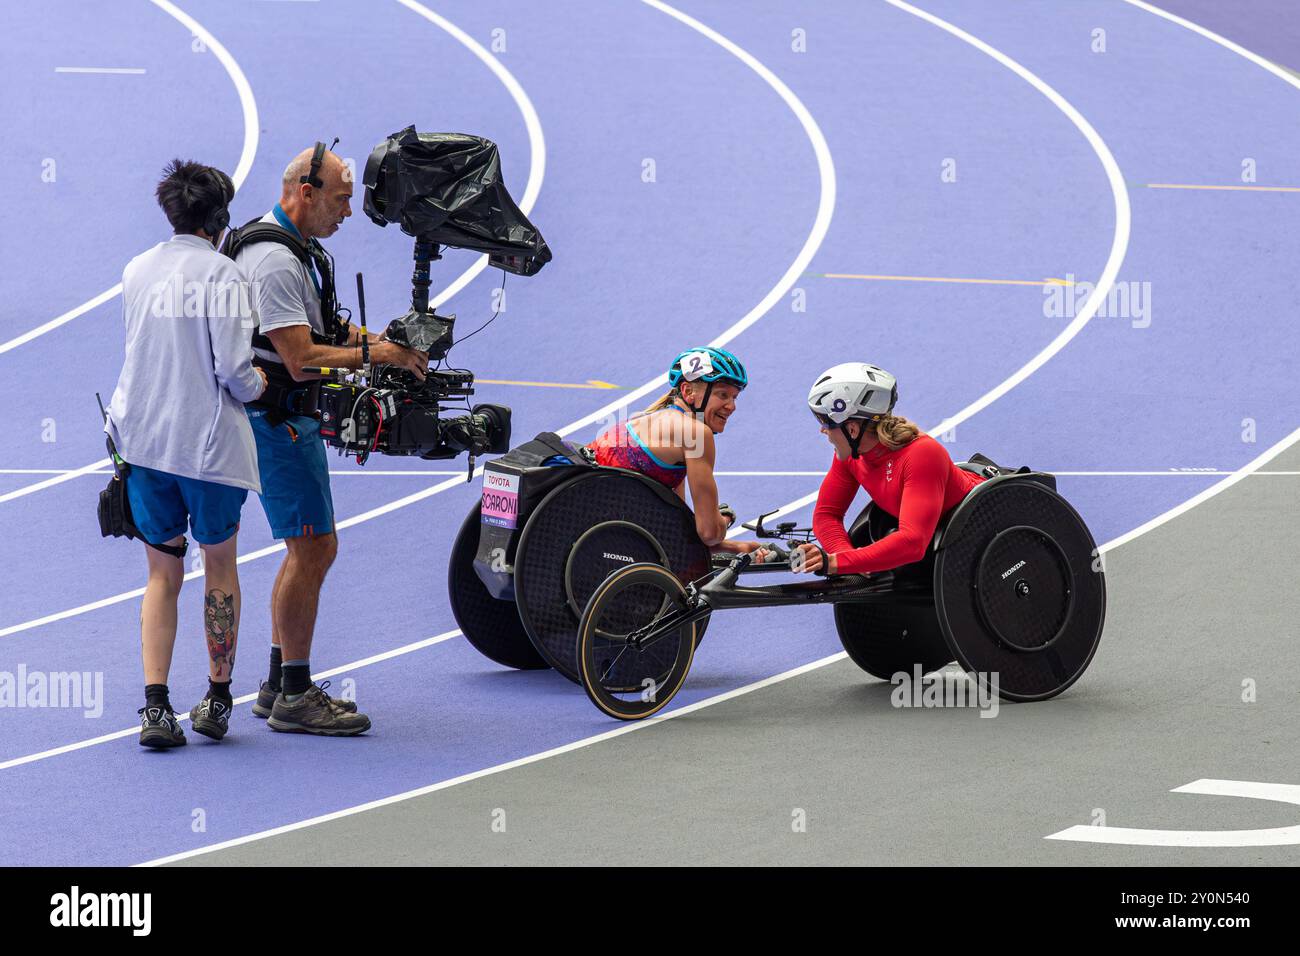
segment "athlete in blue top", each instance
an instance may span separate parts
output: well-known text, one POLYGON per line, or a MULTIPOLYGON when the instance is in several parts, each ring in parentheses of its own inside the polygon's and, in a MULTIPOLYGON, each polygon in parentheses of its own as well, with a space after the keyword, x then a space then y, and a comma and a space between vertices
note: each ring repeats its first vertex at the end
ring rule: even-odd
POLYGON ((736 407, 736 399, 749 382, 743 365, 730 351, 701 346, 680 353, 669 368, 670 391, 647 409, 605 431, 589 447, 600 465, 633 469, 667 486, 685 500, 685 489, 689 484, 698 536, 714 551, 744 552, 759 550, 759 543, 726 541, 726 532, 735 519, 734 511, 720 509, 714 473, 715 435, 723 432, 736 407))

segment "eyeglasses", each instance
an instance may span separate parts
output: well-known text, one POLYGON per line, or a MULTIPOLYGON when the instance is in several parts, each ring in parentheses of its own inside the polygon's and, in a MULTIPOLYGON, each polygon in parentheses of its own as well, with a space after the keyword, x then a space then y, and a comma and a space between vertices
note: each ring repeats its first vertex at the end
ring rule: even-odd
MULTIPOLYGON (((835 422, 831 417, 812 410, 813 417, 816 419, 820 426, 829 429, 835 429, 839 427, 841 423, 835 422)), ((863 418, 856 419, 862 421, 866 427, 873 426, 886 416, 881 415, 876 415, 863 418)))
POLYGON ((812 414, 821 427, 830 429, 837 427, 837 423, 832 420, 829 416, 813 411, 812 414))

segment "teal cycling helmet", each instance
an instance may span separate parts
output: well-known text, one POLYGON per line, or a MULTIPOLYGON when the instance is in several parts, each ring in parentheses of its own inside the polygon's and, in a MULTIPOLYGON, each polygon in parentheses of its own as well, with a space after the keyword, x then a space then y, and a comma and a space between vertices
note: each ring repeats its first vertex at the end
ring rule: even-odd
POLYGON ((727 350, 706 346, 688 349, 680 353, 674 360, 668 372, 669 383, 672 388, 680 390, 680 384, 684 381, 701 381, 708 384, 703 398, 698 406, 688 405, 696 417, 701 417, 711 395, 713 386, 719 382, 731 384, 743 389, 749 384, 745 368, 738 358, 727 350))
POLYGON ((682 380, 712 382, 726 380, 743 389, 748 383, 747 373, 743 365, 735 355, 726 350, 710 347, 696 347, 681 352, 674 360, 669 370, 669 384, 675 388, 682 380))

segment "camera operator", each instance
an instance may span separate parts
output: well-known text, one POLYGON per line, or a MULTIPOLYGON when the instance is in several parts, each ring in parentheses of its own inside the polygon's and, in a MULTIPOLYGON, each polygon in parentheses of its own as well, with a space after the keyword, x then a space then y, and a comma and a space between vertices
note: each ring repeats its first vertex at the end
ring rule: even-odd
POLYGON ((232 703, 230 688, 240 610, 235 541, 247 490, 260 491, 254 439, 242 403, 262 395, 267 377, 252 366, 248 337, 251 315, 246 286, 237 266, 213 248, 227 224, 234 185, 225 173, 201 164, 176 160, 167 167, 155 195, 176 234, 133 259, 124 270, 122 290, 127 345, 124 364, 105 419, 111 449, 122 461, 134 534, 145 541, 149 577, 141 609, 141 644, 146 683, 140 745, 158 748, 181 746, 186 742, 172 709, 167 682, 177 629, 177 602, 183 581, 186 525, 203 549, 205 578, 204 629, 209 651, 209 691, 190 713, 195 731, 218 740, 226 734, 232 703))
MULTIPOLYGON (((333 235, 351 213, 352 183, 348 166, 322 143, 295 156, 284 173, 281 199, 269 214, 232 232, 223 251, 234 257, 251 284, 257 325, 253 337, 254 362, 270 379, 265 395, 247 408, 257 447, 262 504, 274 537, 285 540, 287 551, 271 592, 272 638, 270 671, 252 710, 275 730, 345 737, 367 731, 371 721, 351 701, 336 700, 311 681, 309 660, 320 590, 338 551, 327 460, 316 413, 320 376, 301 371, 305 367, 357 369, 362 363, 359 332, 339 316, 332 261, 317 240, 333 235)), ((406 368, 423 381, 428 365, 427 355, 381 339, 370 346, 370 361, 406 368)))

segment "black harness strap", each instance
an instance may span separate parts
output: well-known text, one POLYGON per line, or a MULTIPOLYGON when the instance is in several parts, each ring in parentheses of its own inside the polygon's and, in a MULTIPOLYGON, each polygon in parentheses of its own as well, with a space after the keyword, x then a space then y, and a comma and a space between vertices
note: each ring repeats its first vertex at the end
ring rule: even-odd
MULTIPOLYGON (((289 249, 308 270, 314 267, 321 280, 321 314, 325 335, 310 330, 315 344, 337 345, 346 344, 347 329, 338 319, 338 307, 332 259, 319 243, 304 240, 277 223, 268 223, 257 219, 227 233, 220 252, 233 260, 244 247, 261 242, 275 242, 289 249)), ((255 331, 252 340, 253 347, 275 352, 273 344, 260 330, 255 331)))
MULTIPOLYGON (((244 247, 261 242, 274 242, 290 250, 309 271, 314 267, 320 278, 320 307, 325 334, 318 333, 314 328, 309 330, 314 345, 346 345, 348 334, 347 324, 340 322, 332 259, 319 243, 306 240, 278 224, 255 219, 228 233, 220 251, 233 260, 244 247)), ((248 405, 265 411, 271 424, 277 426, 291 416, 316 414, 320 385, 319 380, 297 382, 281 362, 268 361, 254 354, 253 364, 266 372, 268 385, 262 396, 248 405)), ((259 329, 254 330, 251 341, 253 348, 276 353, 273 341, 259 329)))

